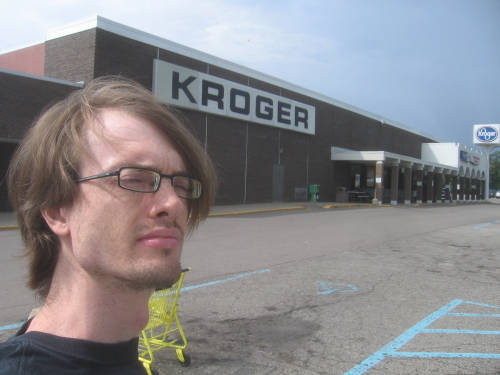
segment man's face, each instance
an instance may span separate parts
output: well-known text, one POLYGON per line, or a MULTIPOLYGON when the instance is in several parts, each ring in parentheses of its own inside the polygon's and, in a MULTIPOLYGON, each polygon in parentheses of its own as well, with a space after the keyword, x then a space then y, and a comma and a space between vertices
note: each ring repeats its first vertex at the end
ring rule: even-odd
MULTIPOLYGON (((73 203, 67 208, 68 226, 70 233, 66 240, 68 255, 74 267, 99 282, 111 282, 138 290, 171 286, 180 276, 180 259, 188 213, 187 202, 176 195, 168 179, 163 178, 159 190, 154 193, 142 193, 125 190, 118 186, 117 177, 112 176, 80 183, 78 193, 73 203)), ((84 177, 115 170, 121 167, 130 166, 149 168, 164 174, 187 174, 184 162, 166 135, 149 122, 118 110, 108 109, 101 112, 96 122, 85 129, 88 146, 88 155, 82 158, 79 176, 84 177)))

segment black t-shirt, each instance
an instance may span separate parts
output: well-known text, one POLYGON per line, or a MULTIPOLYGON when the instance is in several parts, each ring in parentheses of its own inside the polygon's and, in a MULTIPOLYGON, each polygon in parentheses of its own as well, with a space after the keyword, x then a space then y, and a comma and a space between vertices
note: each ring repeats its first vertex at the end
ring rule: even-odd
POLYGON ((84 340, 61 337, 44 333, 32 331, 12 338, 5 342, 0 344, 0 375, 56 375, 60 374, 81 375, 145 375, 146 371, 138 359, 138 339, 112 344, 99 343, 84 340))

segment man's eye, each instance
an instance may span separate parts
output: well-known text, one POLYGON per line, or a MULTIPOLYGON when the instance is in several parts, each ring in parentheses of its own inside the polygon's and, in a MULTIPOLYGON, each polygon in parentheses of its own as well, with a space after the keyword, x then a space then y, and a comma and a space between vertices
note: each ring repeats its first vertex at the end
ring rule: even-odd
POLYGON ((130 177, 128 176, 121 179, 123 183, 124 182, 133 183, 144 182, 144 179, 139 177, 130 177))
POLYGON ((188 192, 192 190, 192 184, 189 178, 181 178, 177 177, 174 181, 174 188, 177 189, 179 189, 188 192))
POLYGON ((123 171, 120 177, 121 185, 128 188, 144 190, 142 189, 151 189, 154 185, 154 175, 143 171, 128 170, 124 172, 123 171))

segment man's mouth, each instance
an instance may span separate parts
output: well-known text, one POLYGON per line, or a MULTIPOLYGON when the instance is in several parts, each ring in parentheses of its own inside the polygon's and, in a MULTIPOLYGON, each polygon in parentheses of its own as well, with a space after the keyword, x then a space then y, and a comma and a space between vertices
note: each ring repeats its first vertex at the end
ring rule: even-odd
POLYGON ((137 242, 144 246, 152 248, 165 249, 176 249, 180 246, 181 238, 181 233, 179 229, 175 228, 160 228, 151 231, 145 234, 138 239, 137 242))

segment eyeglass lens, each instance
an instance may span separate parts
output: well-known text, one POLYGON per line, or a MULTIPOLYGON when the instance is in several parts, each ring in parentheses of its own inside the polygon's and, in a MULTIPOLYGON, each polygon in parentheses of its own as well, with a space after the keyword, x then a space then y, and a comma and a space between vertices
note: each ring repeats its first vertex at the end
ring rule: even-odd
MULTIPOLYGON (((155 192, 159 187, 161 176, 158 172, 143 169, 129 168, 121 168, 119 178, 119 183, 122 188, 140 192, 155 192)), ((201 187, 198 181, 188 177, 180 176, 175 176, 171 179, 174 190, 178 196, 183 198, 194 199, 199 197, 201 193, 201 187)))

